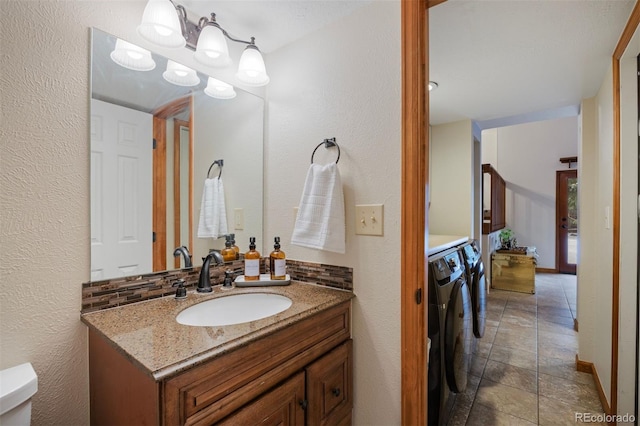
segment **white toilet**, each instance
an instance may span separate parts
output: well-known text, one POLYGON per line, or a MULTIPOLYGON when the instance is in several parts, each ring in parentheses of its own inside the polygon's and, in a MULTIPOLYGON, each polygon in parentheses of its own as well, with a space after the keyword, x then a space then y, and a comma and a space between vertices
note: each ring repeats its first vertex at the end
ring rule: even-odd
POLYGON ((31 398, 37 391, 37 376, 30 363, 26 363, 0 371, 0 425, 5 426, 23 426, 30 425, 31 419, 31 398))

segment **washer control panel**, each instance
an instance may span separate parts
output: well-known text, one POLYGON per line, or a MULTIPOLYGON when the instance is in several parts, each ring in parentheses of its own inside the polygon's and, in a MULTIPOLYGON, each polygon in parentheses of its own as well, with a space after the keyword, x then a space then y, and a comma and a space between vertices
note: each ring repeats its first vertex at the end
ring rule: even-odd
POLYGON ((430 262, 432 271, 437 282, 442 285, 457 279, 462 272, 463 271, 462 262, 458 251, 450 251, 438 257, 430 262))

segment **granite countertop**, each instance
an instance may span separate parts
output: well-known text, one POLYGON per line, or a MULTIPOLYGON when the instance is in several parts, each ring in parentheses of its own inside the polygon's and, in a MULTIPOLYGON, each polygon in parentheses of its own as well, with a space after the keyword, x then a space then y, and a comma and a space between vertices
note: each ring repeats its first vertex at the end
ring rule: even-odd
POLYGON ((140 302, 128 305, 87 313, 81 316, 82 321, 93 330, 105 337, 116 349, 156 380, 161 380, 258 339, 321 311, 337 305, 354 297, 353 293, 312 284, 293 281, 287 286, 240 288, 222 290, 220 286, 215 286, 213 293, 203 294, 190 291, 186 300, 177 300, 172 296, 140 302), (241 293, 274 293, 289 297, 293 302, 290 308, 271 317, 247 323, 218 327, 187 326, 178 323, 175 318, 183 310, 200 302, 211 299, 241 293))

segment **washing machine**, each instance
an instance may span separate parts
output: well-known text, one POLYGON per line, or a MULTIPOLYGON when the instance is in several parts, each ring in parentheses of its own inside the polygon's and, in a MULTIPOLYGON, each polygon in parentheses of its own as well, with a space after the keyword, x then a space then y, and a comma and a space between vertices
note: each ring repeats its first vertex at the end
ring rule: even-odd
POLYGON ((485 330, 486 314, 486 298, 487 292, 484 267, 481 256, 481 250, 478 240, 472 240, 463 244, 459 248, 464 263, 467 281, 471 297, 473 317, 473 331, 476 338, 482 338, 485 330))
POLYGON ((464 265, 459 250, 454 248, 438 254, 430 258, 428 272, 429 276, 428 337, 432 340, 429 355, 428 388, 428 425, 446 425, 457 393, 463 392, 466 388, 472 353, 473 332, 471 298, 467 284, 464 265))

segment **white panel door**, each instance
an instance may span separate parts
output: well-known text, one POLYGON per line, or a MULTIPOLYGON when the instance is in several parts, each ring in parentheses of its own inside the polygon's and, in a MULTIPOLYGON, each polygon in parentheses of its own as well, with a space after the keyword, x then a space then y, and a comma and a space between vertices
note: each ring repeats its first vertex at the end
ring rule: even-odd
POLYGON ((92 99, 91 106, 91 281, 152 272, 152 161, 153 115, 92 99))

